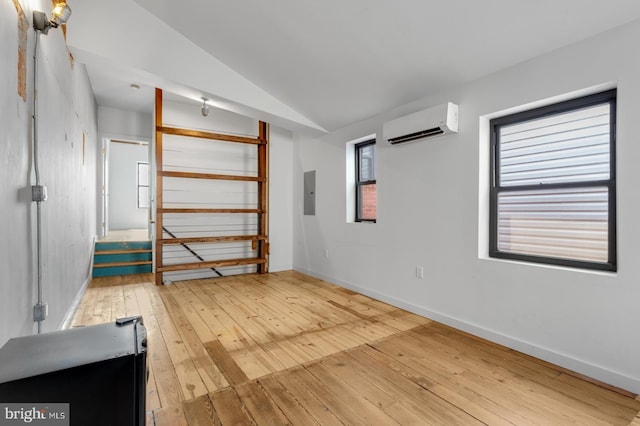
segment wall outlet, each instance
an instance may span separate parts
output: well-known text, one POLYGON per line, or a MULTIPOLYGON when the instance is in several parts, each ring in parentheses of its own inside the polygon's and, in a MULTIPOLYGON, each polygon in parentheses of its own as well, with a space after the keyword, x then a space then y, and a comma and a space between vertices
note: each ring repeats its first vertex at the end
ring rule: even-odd
POLYGON ((324 251, 324 256, 327 260, 329 257, 329 251, 330 250, 326 249, 324 251))
POLYGON ((416 266, 416 278, 423 279, 424 277, 424 268, 421 266, 416 266))

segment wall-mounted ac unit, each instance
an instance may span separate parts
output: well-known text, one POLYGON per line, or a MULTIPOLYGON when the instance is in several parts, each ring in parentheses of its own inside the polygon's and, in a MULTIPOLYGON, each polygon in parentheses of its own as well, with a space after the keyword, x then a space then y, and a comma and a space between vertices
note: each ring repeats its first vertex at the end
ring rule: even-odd
POLYGON ((450 102, 410 114, 384 123, 383 128, 383 134, 385 139, 392 144, 399 144, 426 138, 452 133, 458 133, 458 105, 450 102))

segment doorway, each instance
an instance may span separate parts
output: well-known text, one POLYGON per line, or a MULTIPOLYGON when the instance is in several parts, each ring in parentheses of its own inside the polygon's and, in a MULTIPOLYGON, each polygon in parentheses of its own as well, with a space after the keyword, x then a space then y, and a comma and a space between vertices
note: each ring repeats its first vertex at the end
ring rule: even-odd
POLYGON ((105 138, 103 142, 102 210, 102 225, 101 240, 137 241, 150 239, 149 229, 150 217, 150 172, 149 168, 150 150, 149 141, 128 140, 105 138))

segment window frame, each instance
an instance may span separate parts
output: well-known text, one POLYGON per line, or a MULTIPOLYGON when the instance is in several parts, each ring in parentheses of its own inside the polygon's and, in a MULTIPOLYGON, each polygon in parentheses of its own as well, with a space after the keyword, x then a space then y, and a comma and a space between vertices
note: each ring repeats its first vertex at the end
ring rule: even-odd
POLYGON ((616 128, 617 88, 605 91, 577 98, 492 119, 489 124, 490 134, 490 197, 489 252, 490 257, 594 270, 617 272, 616 231, 616 128), (500 155, 499 131, 500 127, 560 114, 607 103, 609 104, 609 179, 580 182, 566 182, 507 186, 503 187, 499 185, 500 155), (500 193, 516 191, 536 191, 542 189, 592 188, 593 187, 606 187, 608 192, 608 235, 607 262, 599 262, 517 253, 498 250, 498 199, 500 193))
MULTIPOLYGON (((355 199, 356 205, 355 218, 355 222, 363 222, 376 223, 377 219, 377 213, 375 219, 362 218, 362 205, 361 188, 365 186, 376 185, 376 179, 364 181, 360 180, 361 162, 361 155, 362 149, 372 145, 376 147, 376 139, 375 138, 354 144, 355 172, 355 199)), ((374 148, 373 167, 373 174, 376 175, 375 164, 376 151, 374 148)), ((377 209, 377 202, 376 207, 377 209)))
POLYGON ((139 161, 138 160, 136 169, 137 173, 137 188, 136 186, 137 192, 137 209, 150 209, 150 194, 151 189, 150 174, 150 166, 149 162, 139 161), (149 199, 145 200, 149 205, 145 207, 141 206, 141 202, 140 191, 141 188, 147 188, 149 195, 149 199), (147 166, 147 176, 148 184, 146 185, 141 184, 140 181, 141 166, 147 166))

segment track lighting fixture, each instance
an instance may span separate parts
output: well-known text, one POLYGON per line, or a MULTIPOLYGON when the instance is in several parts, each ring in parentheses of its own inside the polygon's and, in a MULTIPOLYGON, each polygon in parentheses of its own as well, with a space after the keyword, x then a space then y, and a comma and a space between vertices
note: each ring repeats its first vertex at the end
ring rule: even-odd
POLYGON ((201 112, 202 116, 206 117, 209 113, 209 108, 207 104, 206 103, 208 100, 208 98, 202 97, 203 105, 202 103, 201 112))
POLYGON ((46 35, 51 27, 58 28, 62 24, 66 23, 70 17, 72 12, 69 6, 65 3, 56 3, 51 13, 52 17, 50 20, 44 12, 36 11, 33 12, 33 25, 34 29, 46 35))

